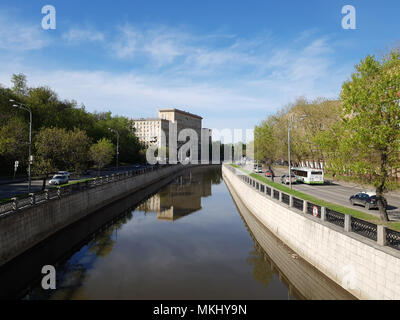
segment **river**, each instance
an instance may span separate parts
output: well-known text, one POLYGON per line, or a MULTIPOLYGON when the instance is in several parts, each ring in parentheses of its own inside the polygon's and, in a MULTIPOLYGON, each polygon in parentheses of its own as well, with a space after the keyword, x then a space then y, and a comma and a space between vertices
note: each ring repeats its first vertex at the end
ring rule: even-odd
POLYGON ((352 297, 304 261, 277 239, 246 210, 234 194, 230 193, 223 180, 220 167, 189 169, 172 182, 133 206, 128 198, 106 207, 54 236, 0 270, 0 278, 9 294, 6 298, 21 298, 26 300, 59 299, 159 299, 163 300, 212 299, 260 299, 264 300, 289 299, 348 299, 352 297), (43 290, 41 286, 40 266, 51 264, 56 267, 57 290, 43 290))

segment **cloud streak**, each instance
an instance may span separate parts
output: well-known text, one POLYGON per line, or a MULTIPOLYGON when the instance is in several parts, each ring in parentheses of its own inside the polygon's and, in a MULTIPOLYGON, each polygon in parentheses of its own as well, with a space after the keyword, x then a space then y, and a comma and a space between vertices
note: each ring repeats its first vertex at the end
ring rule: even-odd
MULTIPOLYGON (((85 104, 90 111, 110 110, 118 114, 134 117, 154 116, 158 107, 176 107, 200 114, 205 118, 205 126, 216 128, 251 128, 270 113, 302 95, 312 98, 323 96, 330 98, 337 97, 342 82, 351 70, 335 61, 335 47, 328 36, 318 36, 317 31, 300 33, 293 36, 293 41, 282 44, 275 41, 271 32, 245 38, 220 32, 201 34, 189 32, 189 28, 180 30, 166 26, 144 28, 123 23, 113 31, 100 31, 90 27, 83 28, 76 26, 61 35, 66 45, 75 44, 69 50, 77 50, 73 60, 79 59, 81 54, 80 47, 92 42, 101 43, 100 49, 107 53, 100 58, 98 49, 93 56, 85 56, 81 59, 99 60, 98 68, 84 69, 70 69, 67 59, 62 67, 42 69, 28 63, 22 58, 13 62, 0 62, 0 82, 9 86, 12 73, 26 73, 31 86, 47 85, 55 90, 62 98, 73 99, 85 104), (117 70, 107 66, 118 63, 125 68, 117 70)), ((28 25, 20 25, 16 36, 18 42, 32 35, 33 40, 24 42, 25 50, 40 50, 49 44, 42 34, 28 25)), ((0 38, 0 48, 16 31, 11 31, 4 39, 0 38)))

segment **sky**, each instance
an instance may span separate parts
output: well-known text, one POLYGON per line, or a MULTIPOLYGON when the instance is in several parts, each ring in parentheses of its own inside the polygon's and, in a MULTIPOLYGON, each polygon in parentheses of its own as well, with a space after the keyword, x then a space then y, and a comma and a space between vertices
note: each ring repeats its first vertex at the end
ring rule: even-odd
POLYGON ((300 96, 312 99, 319 97, 338 98, 343 82, 349 79, 357 63, 368 54, 382 55, 398 43, 400 26, 400 0, 349 0, 345 1, 333 0, 249 0, 245 1, 231 0, 185 0, 140 1, 132 0, 95 1, 87 0, 2 0, 0 4, 0 84, 10 87, 12 73, 25 73, 30 87, 47 86, 56 91, 61 99, 75 100, 89 111, 106 111, 134 118, 155 117, 159 108, 177 108, 203 116, 203 127, 218 129, 251 129, 264 119, 300 96), (342 29, 342 7, 350 4, 356 9, 356 29, 342 29), (42 8, 50 4, 56 9, 56 29, 42 29, 42 8))

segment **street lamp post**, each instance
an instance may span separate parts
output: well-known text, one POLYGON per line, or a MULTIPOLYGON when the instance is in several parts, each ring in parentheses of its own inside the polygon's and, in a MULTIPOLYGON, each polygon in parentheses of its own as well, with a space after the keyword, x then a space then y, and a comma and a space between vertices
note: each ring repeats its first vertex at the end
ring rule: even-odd
POLYGON ((9 101, 13 103, 16 103, 12 106, 14 107, 22 109, 28 111, 30 115, 30 119, 29 138, 29 150, 28 169, 28 193, 30 193, 31 187, 31 173, 32 155, 32 113, 31 109, 27 106, 14 100, 10 99, 9 101))
MULTIPOLYGON (((294 121, 294 116, 292 115, 290 115, 288 121, 288 171, 289 175, 288 177, 290 185, 291 190, 292 189, 291 174, 291 138, 290 136, 291 126, 294 121)), ((307 115, 300 116, 299 121, 305 120, 303 119, 307 117, 307 115)))
POLYGON ((116 167, 118 172, 119 166, 119 133, 116 129, 108 128, 109 130, 110 131, 116 134, 117 136, 117 142, 116 159, 116 167))

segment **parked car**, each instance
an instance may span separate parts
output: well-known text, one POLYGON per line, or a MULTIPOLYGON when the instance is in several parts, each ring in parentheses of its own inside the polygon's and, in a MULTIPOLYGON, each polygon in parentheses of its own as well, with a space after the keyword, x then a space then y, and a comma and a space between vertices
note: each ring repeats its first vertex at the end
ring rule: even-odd
MULTIPOLYGON (((349 200, 352 206, 353 205, 361 205, 365 207, 368 210, 375 208, 378 208, 377 197, 376 199, 376 194, 372 192, 361 192, 351 196, 349 200)), ((384 197, 383 200, 383 204, 386 209, 387 207, 387 201, 384 197)))
POLYGON ((281 183, 286 184, 291 184, 289 183, 295 184, 297 181, 297 179, 295 175, 293 173, 290 177, 290 181, 289 179, 289 175, 283 175, 281 178, 281 183))
POLYGON ((54 176, 49 182, 50 185, 60 185, 67 184, 69 180, 67 176, 65 175, 60 175, 58 174, 54 176))
POLYGON ((58 174, 56 175, 64 175, 68 177, 69 180, 70 178, 70 173, 66 171, 60 171, 56 173, 58 174))
POLYGON ((274 173, 270 170, 267 170, 265 173, 265 177, 271 177, 269 178, 274 177, 275 177, 274 173))

